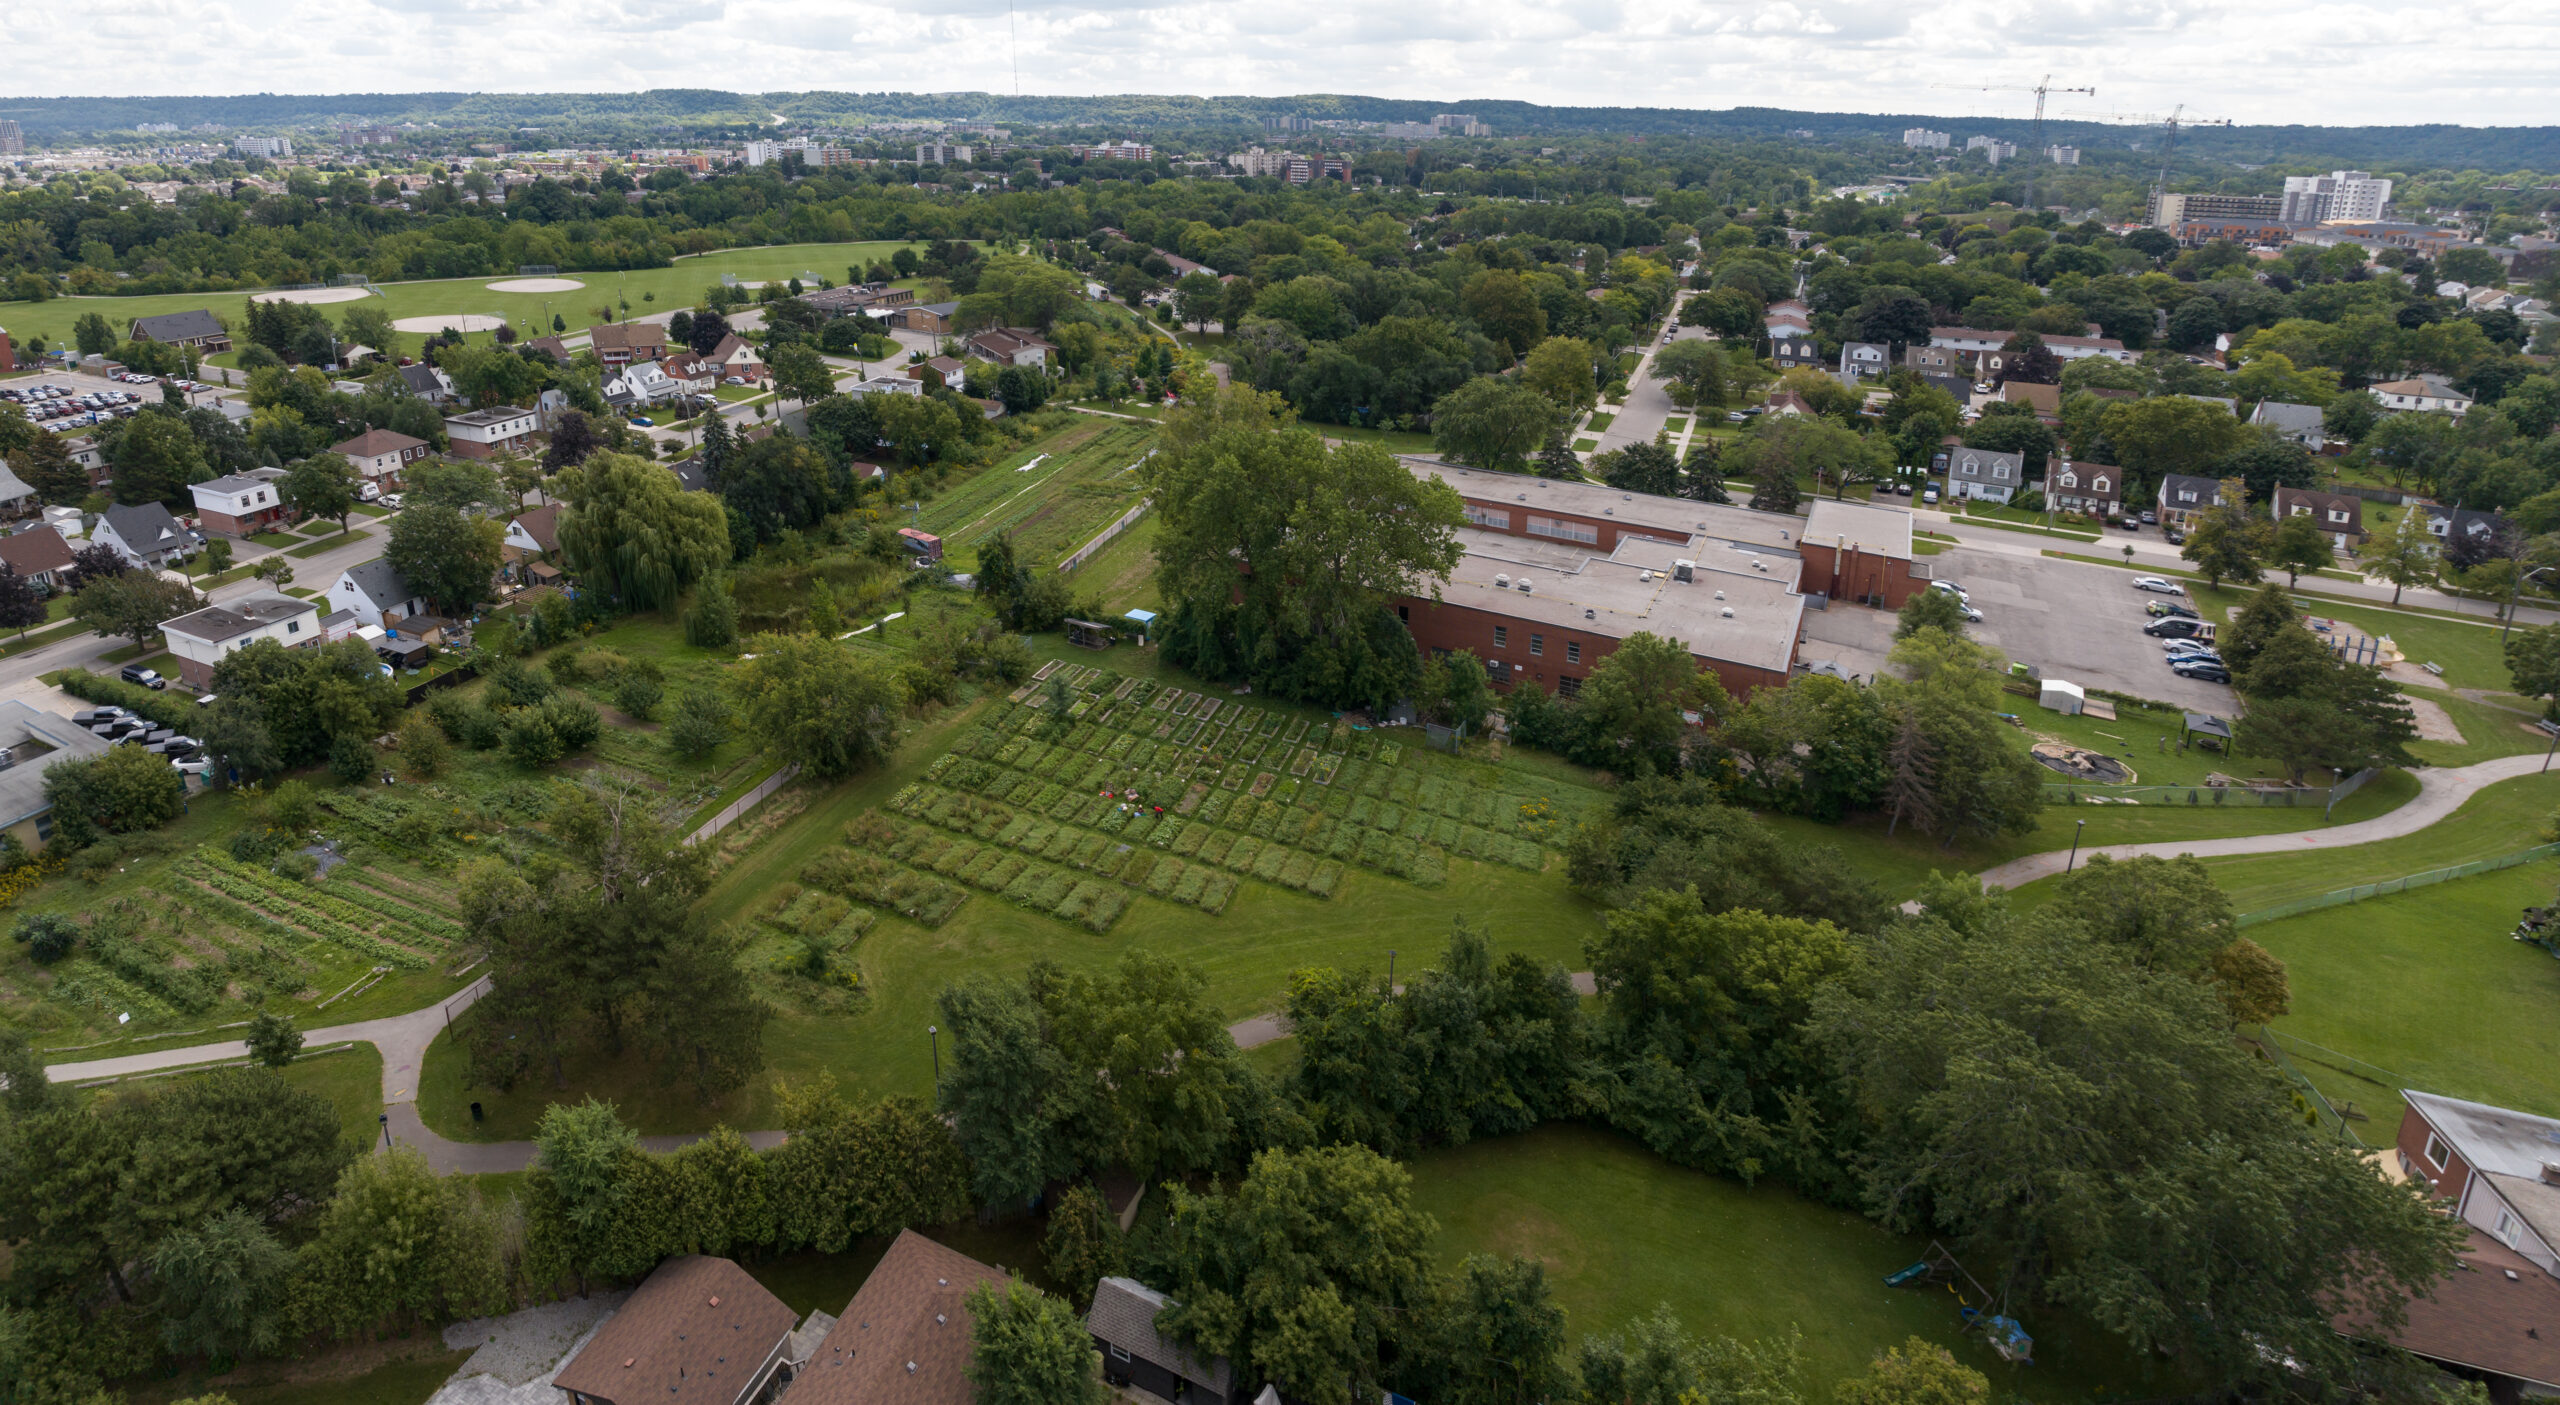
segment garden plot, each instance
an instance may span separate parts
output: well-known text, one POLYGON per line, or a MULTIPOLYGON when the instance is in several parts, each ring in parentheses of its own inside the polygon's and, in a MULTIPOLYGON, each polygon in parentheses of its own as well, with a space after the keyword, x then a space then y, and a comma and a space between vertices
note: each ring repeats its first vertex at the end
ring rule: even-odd
MULTIPOLYGON (((1218 914, 1248 878, 1320 899, 1330 898, 1354 866, 1431 887, 1445 881, 1451 855, 1537 872, 1548 862, 1544 841, 1566 816, 1555 797, 1498 768, 1409 750, 1375 730, 1062 662, 1043 669, 847 838, 874 863, 887 859, 1105 931, 1136 893, 1218 914)), ((813 870, 803 878, 845 891, 813 870)))
POLYGON ((1047 461, 1022 473, 990 469, 933 501, 925 510, 920 525, 945 537, 947 552, 975 551, 1000 534, 1009 534, 1019 560, 1027 566, 1048 567, 1068 555, 1138 503, 1144 492, 1140 474, 1132 468, 1147 454, 1154 436, 1151 428, 1115 425, 1082 435, 1071 429, 1042 442, 1047 461))

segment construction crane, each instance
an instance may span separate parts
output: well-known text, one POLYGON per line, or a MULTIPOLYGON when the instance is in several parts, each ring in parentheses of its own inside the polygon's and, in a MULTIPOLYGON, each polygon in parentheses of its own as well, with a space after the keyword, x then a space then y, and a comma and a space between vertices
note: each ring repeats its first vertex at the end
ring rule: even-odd
POLYGON ((2161 163, 2152 192, 2152 208, 2156 210, 2165 185, 2181 128, 2210 127, 2230 127, 2235 124, 2229 119, 2192 117, 2185 115, 2183 103, 2167 114, 2074 112, 2064 115, 2081 118, 2120 121, 2163 128, 2164 134, 2161 163))
POLYGON ((2036 96, 2031 141, 2032 152, 2025 174, 2024 208, 2031 213, 2036 209, 2033 197, 2035 162, 2046 157, 2044 142, 2044 113, 2047 94, 2052 93, 2095 95, 2095 87, 2055 87, 2051 85, 2051 75, 2047 74, 2036 85, 1954 84, 1933 84, 1932 88, 1979 91, 2030 92, 2036 96))

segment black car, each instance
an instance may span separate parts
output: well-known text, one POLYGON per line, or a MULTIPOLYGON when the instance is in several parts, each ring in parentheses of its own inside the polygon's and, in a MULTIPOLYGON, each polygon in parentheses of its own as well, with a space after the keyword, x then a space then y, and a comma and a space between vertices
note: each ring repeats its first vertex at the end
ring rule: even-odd
POLYGON ((76 726, 91 729, 128 715, 126 709, 114 706, 86 709, 73 713, 70 718, 76 726))
POLYGON ((2232 678, 2228 670, 2222 663, 2199 659, 2181 660, 2172 666, 2173 671, 2180 676, 2215 683, 2228 684, 2232 678))
POLYGON ((157 690, 165 690, 168 681, 154 670, 130 663, 120 670, 120 678, 125 682, 157 690))

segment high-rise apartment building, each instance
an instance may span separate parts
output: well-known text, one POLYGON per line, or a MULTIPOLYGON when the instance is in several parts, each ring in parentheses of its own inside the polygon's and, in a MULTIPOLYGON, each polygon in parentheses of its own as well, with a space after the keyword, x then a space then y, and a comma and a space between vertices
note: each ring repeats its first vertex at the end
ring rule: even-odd
POLYGON ((1990 162, 1995 165, 2016 155, 2017 149, 2015 143, 1989 136, 1976 136, 1968 139, 1965 148, 1967 152, 1982 150, 1990 162))
POLYGON ((2334 220, 2378 220, 2384 218, 2394 184, 2390 179, 2378 179, 2363 171, 2338 170, 2322 176, 2286 177, 2281 202, 2281 218, 2288 222, 2308 224, 2334 220))
POLYGON ((957 145, 938 139, 917 145, 916 163, 920 165, 931 164, 937 165, 968 164, 974 160, 974 148, 967 145, 957 145))
POLYGON ((2283 212, 2284 201, 2278 196, 2233 195, 2209 192, 2167 192, 2153 197, 2146 222, 2156 228, 2173 230, 2190 221, 2253 221, 2274 222, 2289 219, 2283 212))
POLYGON ((15 157, 24 155, 23 139, 19 123, 13 120, 0 120, 0 157, 15 157))
POLYGON ((233 138, 230 144, 236 154, 247 157, 263 157, 269 159, 287 159, 293 155, 293 148, 289 138, 278 136, 261 137, 244 135, 233 138))
POLYGON ((1951 145, 1951 134, 1922 128, 1911 128, 1902 133, 1902 144, 1909 148, 1928 150, 1945 150, 1951 145))
POLYGON ((2080 165, 2081 155, 2080 149, 2073 146, 2055 145, 2048 148, 2047 153, 2048 157, 2053 164, 2068 166, 2080 165))

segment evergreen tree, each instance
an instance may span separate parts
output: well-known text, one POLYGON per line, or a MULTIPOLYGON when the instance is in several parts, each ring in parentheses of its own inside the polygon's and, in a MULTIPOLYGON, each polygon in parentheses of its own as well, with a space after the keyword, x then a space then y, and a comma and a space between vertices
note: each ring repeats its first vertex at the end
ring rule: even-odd
POLYGON ((1537 460, 1537 472, 1539 476, 1552 479, 1568 479, 1580 476, 1581 462, 1570 448, 1564 431, 1559 427, 1551 433, 1537 460))
POLYGON ((1721 467, 1721 442, 1712 438, 1702 438, 1694 442, 1683 467, 1680 488, 1680 495, 1704 503, 1725 504, 1730 502, 1721 467))

